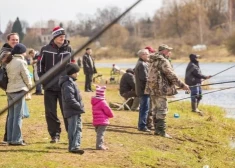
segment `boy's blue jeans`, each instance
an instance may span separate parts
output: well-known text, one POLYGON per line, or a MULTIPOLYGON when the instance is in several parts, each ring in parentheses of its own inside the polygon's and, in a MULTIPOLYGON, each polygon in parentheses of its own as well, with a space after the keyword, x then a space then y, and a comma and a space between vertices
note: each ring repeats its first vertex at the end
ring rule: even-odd
POLYGON ((68 150, 71 151, 75 150, 80 148, 82 132, 82 123, 80 115, 75 115, 73 116, 72 116, 68 118, 67 117, 68 125, 68 134, 69 142, 69 146, 68 150))

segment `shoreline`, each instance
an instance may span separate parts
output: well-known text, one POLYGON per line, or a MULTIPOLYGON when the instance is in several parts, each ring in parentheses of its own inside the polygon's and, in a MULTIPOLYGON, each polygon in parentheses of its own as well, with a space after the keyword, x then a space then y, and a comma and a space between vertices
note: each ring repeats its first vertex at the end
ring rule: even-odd
MULTIPOLYGON (((230 56, 232 57, 227 57, 223 58, 219 57, 216 57, 212 59, 208 58, 204 58, 206 57, 199 59, 200 64, 201 63, 226 63, 235 62, 235 57, 234 57, 230 56)), ((97 58, 96 63, 130 63, 137 62, 138 58, 136 57, 131 57, 133 58, 128 58, 112 59, 98 59, 97 58)), ((189 59, 187 58, 184 58, 180 59, 172 59, 172 62, 175 63, 188 63, 189 61, 189 59)))

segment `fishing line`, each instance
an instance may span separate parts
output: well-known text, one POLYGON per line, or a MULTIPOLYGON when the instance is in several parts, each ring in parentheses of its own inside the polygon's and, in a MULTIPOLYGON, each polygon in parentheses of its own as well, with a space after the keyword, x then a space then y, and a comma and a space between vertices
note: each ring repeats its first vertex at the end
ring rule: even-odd
POLYGON ((235 88, 235 85, 234 87, 230 87, 217 90, 209 92, 204 93, 199 95, 200 94, 192 96, 179 99, 170 101, 167 103, 171 103, 179 101, 186 99, 192 98, 197 96, 209 94, 221 91, 235 88))

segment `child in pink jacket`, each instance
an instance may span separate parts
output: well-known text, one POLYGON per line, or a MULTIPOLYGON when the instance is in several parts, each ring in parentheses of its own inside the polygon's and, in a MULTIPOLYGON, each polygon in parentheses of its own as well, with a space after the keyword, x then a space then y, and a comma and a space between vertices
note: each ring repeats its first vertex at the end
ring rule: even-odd
POLYGON ((96 96, 92 97, 91 102, 92 106, 93 120, 93 124, 95 127, 96 135, 97 133, 96 140, 96 149, 99 150, 106 150, 109 148, 104 145, 104 137, 105 131, 107 127, 109 124, 109 118, 113 118, 113 116, 114 116, 112 111, 108 105, 105 99, 105 92, 106 86, 96 86, 96 96))

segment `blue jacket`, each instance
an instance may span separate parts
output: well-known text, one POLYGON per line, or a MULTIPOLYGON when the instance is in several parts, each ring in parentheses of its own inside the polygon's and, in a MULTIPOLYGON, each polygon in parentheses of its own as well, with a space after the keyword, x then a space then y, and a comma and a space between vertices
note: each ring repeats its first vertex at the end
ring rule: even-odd
POLYGON ((61 76, 59 80, 59 84, 61 88, 62 96, 62 103, 64 115, 65 118, 68 118, 74 115, 80 115, 81 113, 85 113, 84 110, 84 105, 82 101, 82 96, 81 98, 80 92, 75 83, 73 79, 67 75, 65 76, 61 76))

